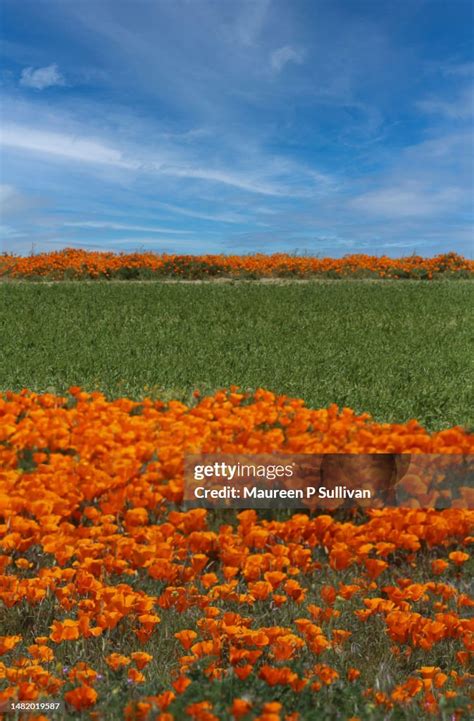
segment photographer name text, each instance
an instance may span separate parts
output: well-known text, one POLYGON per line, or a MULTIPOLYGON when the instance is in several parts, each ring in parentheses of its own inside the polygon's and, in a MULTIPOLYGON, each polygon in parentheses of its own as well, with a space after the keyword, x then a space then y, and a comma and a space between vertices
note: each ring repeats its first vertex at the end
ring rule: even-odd
POLYGON ((343 485, 330 488, 322 486, 319 487, 309 486, 303 489, 273 488, 263 488, 255 486, 239 488, 229 485, 218 488, 207 488, 204 486, 199 486, 194 489, 194 497, 199 500, 208 499, 216 500, 219 499, 248 499, 252 500, 261 499, 277 500, 290 499, 310 499, 314 497, 321 499, 371 499, 371 491, 368 489, 359 489, 349 488, 343 485))

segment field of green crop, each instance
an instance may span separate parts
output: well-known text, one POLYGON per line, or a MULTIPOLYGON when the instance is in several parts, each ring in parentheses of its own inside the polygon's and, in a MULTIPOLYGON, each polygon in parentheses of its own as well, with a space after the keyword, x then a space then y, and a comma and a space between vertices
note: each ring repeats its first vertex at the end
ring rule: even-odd
POLYGON ((99 389, 111 396, 179 398, 188 402, 196 388, 204 392, 234 383, 245 389, 266 388, 303 399, 314 408, 334 403, 370 413, 379 421, 402 422, 414 417, 433 430, 458 424, 473 427, 472 376, 474 309, 472 284, 462 281, 437 283, 339 280, 335 282, 186 284, 81 282, 51 284, 7 283, 0 284, 0 390, 18 390, 25 387, 38 391, 62 392, 70 385, 82 385, 86 390, 99 389))

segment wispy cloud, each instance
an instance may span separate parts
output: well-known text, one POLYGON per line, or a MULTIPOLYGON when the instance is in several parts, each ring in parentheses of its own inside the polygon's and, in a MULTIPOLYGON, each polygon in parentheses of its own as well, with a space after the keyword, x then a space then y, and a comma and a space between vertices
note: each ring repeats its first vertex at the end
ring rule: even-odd
POLYGON ((0 142, 3 146, 41 153, 86 163, 110 165, 125 168, 132 169, 137 167, 136 162, 125 160, 119 151, 94 139, 77 137, 60 133, 43 130, 38 130, 34 127, 28 127, 16 125, 3 125, 0 130, 0 142))
POLYGON ((273 70, 278 73, 289 63, 302 64, 304 57, 304 53, 301 49, 296 49, 288 45, 287 45, 272 52, 270 56, 270 63, 273 70))
POLYGON ((360 195, 349 202, 351 207, 373 215, 391 218, 409 217, 438 216, 450 211, 454 208, 462 197, 462 192, 457 188, 446 188, 434 191, 415 183, 408 181, 401 185, 377 190, 360 195))
MULTIPOLYGON (((125 246, 142 247, 148 246, 154 248, 160 249, 164 248, 164 244, 171 248, 173 247, 188 248, 196 245, 188 238, 165 237, 151 238, 148 236, 127 236, 125 237, 115 237, 109 242, 115 247, 125 246)), ((80 244, 86 242, 82 239, 72 239, 73 244, 80 244)))
POLYGON ((228 170, 215 170, 207 168, 178 166, 172 166, 162 165, 157 167, 160 173, 176 177, 189 178, 193 178, 226 185, 253 193, 274 196, 286 195, 288 190, 264 180, 253 179, 228 170))
POLYGON ((201 152, 189 154, 185 146, 174 143, 161 146, 157 149, 128 142, 125 148, 114 147, 100 138, 56 131, 11 123, 5 123, 0 129, 0 146, 25 152, 38 153, 67 162, 73 161, 99 167, 108 166, 145 175, 168 177, 225 186, 252 194, 276 197, 305 195, 312 186, 327 186, 328 177, 312 168, 275 156, 268 157, 256 148, 255 159, 253 163, 246 162, 241 169, 232 169, 223 164, 205 162, 206 147, 201 152))
POLYGON ((463 89, 457 98, 450 100, 443 98, 432 97, 421 100, 417 102, 417 107, 422 111, 430 114, 443 116, 453 120, 468 119, 474 116, 474 86, 463 89))
POLYGON ((131 231, 138 231, 156 234, 166 233, 173 234, 191 234, 195 231, 187 230, 173 229, 154 226, 153 227, 138 225, 117 223, 113 221, 77 221, 73 222, 65 222, 62 224, 66 227, 76 227, 106 230, 131 231))
POLYGON ((249 221, 249 216, 244 214, 228 212, 222 213, 216 212, 212 213, 199 210, 195 210, 191 208, 184 208, 173 204, 154 201, 156 206, 169 210, 174 214, 182 215, 188 217, 220 223, 240 224, 249 221))
POLYGON ((26 87, 38 90, 42 90, 49 87, 65 85, 65 80, 58 67, 55 63, 51 65, 37 68, 29 67, 23 69, 21 74, 20 85, 26 87))

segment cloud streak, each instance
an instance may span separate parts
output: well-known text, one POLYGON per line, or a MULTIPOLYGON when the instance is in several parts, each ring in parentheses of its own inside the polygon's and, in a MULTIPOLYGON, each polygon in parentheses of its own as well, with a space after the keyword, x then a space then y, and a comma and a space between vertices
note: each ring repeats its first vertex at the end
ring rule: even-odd
POLYGON ((62 224, 66 227, 75 227, 91 229, 126 231, 138 231, 156 234, 166 233, 173 234, 191 234, 195 231, 187 230, 180 230, 155 226, 151 227, 147 226, 128 224, 119 223, 112 221, 76 221, 74 222, 65 222, 62 224))
POLYGON ((157 151, 142 145, 139 149, 132 146, 122 150, 96 137, 81 136, 6 122, 0 129, 0 145, 6 148, 29 153, 41 154, 65 162, 76 162, 94 166, 108 166, 126 171, 131 171, 146 175, 165 176, 226 186, 253 194, 276 197, 306 194, 308 185, 327 185, 328 177, 304 166, 273 158, 267 159, 261 156, 259 169, 254 164, 239 171, 221 167, 204 166, 202 158, 188 159, 186 147, 168 144, 157 151), (158 160, 152 156, 160 155, 158 160), (287 183, 291 175, 291 184, 287 183))
POLYGON ((426 216, 430 217, 442 215, 454 209, 462 198, 462 191, 457 188, 447 188, 433 192, 418 184, 407 181, 403 185, 377 190, 363 194, 351 200, 350 204, 352 208, 373 215, 381 217, 396 218, 422 217, 426 216))
POLYGON ((434 115, 442 116, 452 120, 466 120, 474 117, 474 85, 464 89, 455 100, 449 100, 434 97, 421 100, 417 103, 417 107, 423 112, 434 115))
POLYGON ((134 169, 138 168, 137 163, 125 160, 119 151, 96 140, 88 138, 82 138, 55 132, 16 125, 3 125, 0 130, 0 144, 5 147, 60 157, 64 159, 87 163, 109 165, 129 169, 134 169))
POLYGON ((277 73, 281 72, 284 67, 289 63, 302 64, 304 57, 304 52, 287 45, 272 52, 270 58, 270 63, 273 70, 277 73))
POLYGON ((20 83, 21 86, 38 90, 43 90, 50 87, 57 86, 61 86, 65 85, 65 80, 56 64, 51 64, 51 65, 34 69, 33 67, 28 67, 23 69, 21 74, 20 83))

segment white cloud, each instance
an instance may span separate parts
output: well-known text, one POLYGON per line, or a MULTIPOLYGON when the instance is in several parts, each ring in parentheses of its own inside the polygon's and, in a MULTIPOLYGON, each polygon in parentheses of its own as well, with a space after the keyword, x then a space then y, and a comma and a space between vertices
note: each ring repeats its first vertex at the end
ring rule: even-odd
POLYGON ((287 63, 292 62, 300 65, 304 59, 304 55, 303 51, 294 48, 290 46, 284 46, 272 52, 270 58, 272 70, 278 73, 282 70, 287 63))
POLYGON ((87 163, 112 166, 129 170, 138 170, 176 177, 201 180, 219 183, 254 193, 274 196, 285 195, 285 190, 257 177, 247 176, 223 169, 210 169, 198 163, 192 165, 185 163, 168 164, 160 161, 143 162, 131 156, 125 157, 122 152, 95 139, 42 130, 16 125, 6 125, 0 128, 0 145, 27 151, 37 152, 62 158, 87 163))
POLYGON ((373 215, 394 218, 438 215, 451 210, 462 197, 462 192, 457 187, 451 187, 436 191, 417 183, 407 182, 403 184, 374 191, 363 194, 351 200, 349 204, 352 208, 373 215))
POLYGON ((190 143, 195 141, 199 141, 203 138, 206 138, 212 136, 212 131, 204 127, 201 127, 182 132, 164 132, 156 133, 155 137, 159 137, 169 141, 177 141, 181 143, 190 143))
MULTIPOLYGON (((153 238, 138 236, 132 236, 130 237, 113 238, 113 246, 131 245, 132 244, 136 246, 148 246, 156 247, 159 245, 161 248, 164 243, 170 244, 172 246, 178 244, 181 246, 195 245, 195 240, 188 238, 166 237, 153 238)), ((73 239, 72 242, 81 244, 83 242, 79 239, 73 239)))
POLYGON ((52 155, 83 162, 109 165, 132 169, 138 168, 139 164, 124 159, 121 152, 93 139, 85 138, 48 131, 37 130, 33 128, 16 125, 6 125, 0 128, 0 144, 6 147, 10 147, 52 155))
POLYGON ((450 101, 438 98, 429 98, 422 100, 417 103, 417 107, 422 111, 429 114, 440 115, 454 120, 459 119, 467 119, 472 117, 474 113, 474 86, 464 90, 460 96, 456 100, 450 101))
POLYGON ((38 90, 42 90, 48 87, 65 85, 65 81, 56 64, 51 64, 51 65, 35 69, 32 67, 28 67, 23 69, 20 80, 20 85, 38 90))
POLYGON ((416 145, 406 147, 402 152, 401 159, 407 158, 411 164, 412 170, 421 170, 427 167, 428 163, 438 163, 446 162, 457 167, 457 174, 463 166, 465 160, 471 166, 470 150, 473 143, 472 133, 469 131, 456 132, 445 134, 438 137, 429 138, 416 145), (470 152, 466 152, 468 148, 470 152))
POLYGON ((69 227, 75 227, 97 229, 127 231, 138 231, 152 233, 188 234, 195 231, 173 229, 158 227, 150 227, 138 225, 123 224, 110 221, 78 221, 76 222, 64 222, 63 225, 69 227))
POLYGON ((232 172, 219 170, 208 169, 203 167, 169 166, 158 166, 159 171, 164 174, 176 177, 183 177, 219 183, 254 193, 273 196, 286 195, 287 191, 279 188, 267 182, 242 176, 232 172))
POLYGON ((222 222, 234 224, 240 224, 248 222, 248 217, 245 216, 239 213, 208 213, 187 208, 183 208, 170 203, 157 202, 156 205, 177 214, 195 218, 217 222, 222 222))

